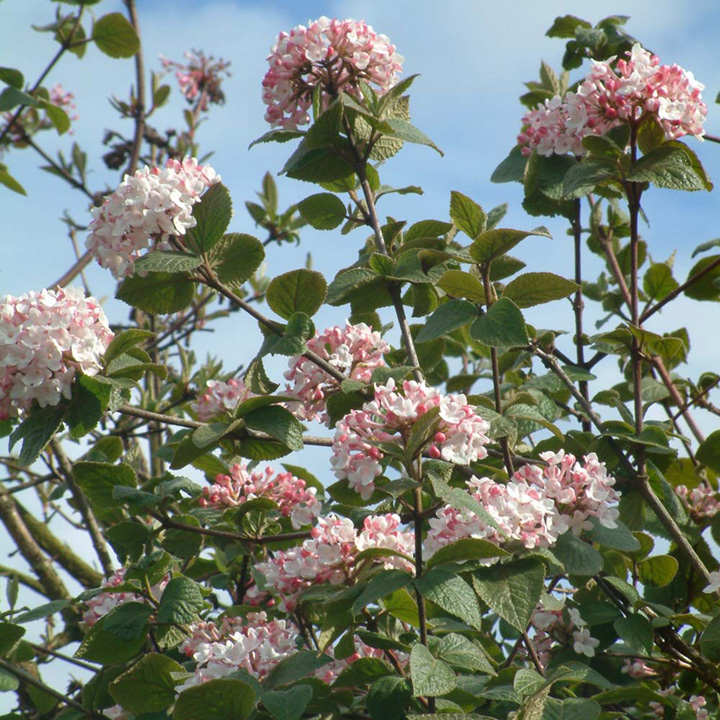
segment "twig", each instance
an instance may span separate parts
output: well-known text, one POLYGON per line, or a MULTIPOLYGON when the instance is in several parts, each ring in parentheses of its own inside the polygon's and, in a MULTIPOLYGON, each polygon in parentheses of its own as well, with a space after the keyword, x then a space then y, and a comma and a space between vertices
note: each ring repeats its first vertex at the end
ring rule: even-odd
MULTIPOLYGON (((571 222, 574 244, 574 279, 578 287, 572 302, 575 319, 575 338, 577 365, 582 368, 585 364, 584 355, 583 316, 584 305, 582 288, 581 243, 582 236, 581 215, 581 199, 575 199, 575 213, 571 222)), ((579 387, 582 395, 589 401, 589 388, 587 380, 580 380, 579 387)), ((584 418, 580 421, 583 432, 589 432, 591 428, 589 421, 584 418)))
MULTIPOLYGON (((145 75, 142 45, 141 42, 135 55, 135 62, 137 91, 134 108, 135 128, 131 156, 126 173, 132 175, 137 169, 145 127, 145 75)), ((141 34, 134 0, 124 0, 127 10, 129 20, 139 39, 141 34)))

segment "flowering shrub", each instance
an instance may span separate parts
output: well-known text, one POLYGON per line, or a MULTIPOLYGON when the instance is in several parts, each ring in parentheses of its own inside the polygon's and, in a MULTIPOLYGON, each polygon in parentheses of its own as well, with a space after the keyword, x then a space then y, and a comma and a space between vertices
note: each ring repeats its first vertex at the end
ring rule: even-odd
MULTIPOLYGON (((126 0, 127 15, 94 13, 98 2, 61 2, 49 31, 61 45, 35 84, 14 68, 0 68, 0 151, 37 152, 53 175, 81 192, 94 206, 86 253, 49 289, 0 301, 0 434, 9 444, 1 455, 0 516, 10 548, 0 630, 0 687, 17 703, 6 718, 152 720, 380 720, 614 718, 705 720, 718 715, 720 641, 717 477, 720 473, 720 431, 708 426, 719 414, 716 371, 685 378, 691 334, 686 328, 662 333, 657 316, 677 298, 719 302, 720 254, 704 254, 682 280, 671 260, 660 262, 655 235, 640 238, 646 192, 712 190, 712 185, 685 134, 720 141, 705 130, 707 110, 691 72, 661 62, 622 30, 622 15, 591 24, 570 14, 557 19, 547 34, 567 40, 561 74, 545 63, 521 100, 528 109, 518 143, 492 175, 493 182, 522 182, 523 210, 570 227, 573 279, 535 268, 509 254, 531 236, 550 237, 549 231, 503 228, 504 205, 487 210, 461 191, 450 191, 449 217, 398 219, 403 196, 422 189, 388 185, 392 157, 416 144, 439 150, 411 121, 409 92, 417 76, 398 81, 402 60, 388 39, 360 21, 322 18, 279 35, 262 86, 271 130, 256 141, 294 144, 280 173, 320 188, 284 209, 272 172, 243 217, 205 158, 200 129, 222 101, 227 64, 194 50, 183 64, 165 60, 187 104, 180 126, 157 131, 155 114, 172 91, 138 59, 131 94, 110 103, 134 130, 109 129, 105 167, 125 170, 112 193, 91 189, 88 157, 77 144, 54 159, 41 145, 40 130, 68 131, 72 97, 57 86, 48 92, 41 84, 67 51, 82 56, 89 42, 113 58, 141 54, 135 0, 126 0), (266 278, 284 242, 301 242, 306 225, 353 246, 347 266, 328 279, 310 263, 266 278), (66 286, 94 258, 120 282, 115 299, 130 306, 111 331, 98 301, 66 286), (215 330, 220 317, 231 331, 226 369, 197 342, 197 332, 215 330), (48 664, 69 663, 87 675, 55 688, 48 664), (560 327, 542 305, 571 298, 572 318, 560 327), (316 330, 332 307, 347 323, 316 330), (25 623, 46 623, 26 642, 25 623)), ((72 241, 89 219, 64 217, 72 241)), ((24 192, 2 163, 2 188, 24 192)), ((716 253, 713 239, 691 254, 716 253)))
POLYGON ((100 359, 113 337, 104 312, 94 297, 85 298, 82 290, 75 288, 34 291, 17 297, 5 296, 0 302, 0 420, 16 416, 28 411, 35 400, 40 407, 58 404, 62 398, 70 398, 72 382, 78 372, 93 376, 102 368, 100 359))

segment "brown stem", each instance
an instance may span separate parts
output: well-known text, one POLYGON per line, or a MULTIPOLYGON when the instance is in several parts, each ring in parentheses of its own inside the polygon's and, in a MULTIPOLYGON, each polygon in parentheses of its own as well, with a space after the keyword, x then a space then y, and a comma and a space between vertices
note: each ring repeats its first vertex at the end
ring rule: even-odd
MULTIPOLYGON (((493 345, 490 349, 495 409, 498 414, 502 414, 502 407, 501 388, 499 366, 497 350, 493 345)), ((492 285, 490 278, 490 265, 489 263, 482 266, 481 271, 487 309, 489 310, 495 300, 492 285)), ((508 475, 512 476, 514 472, 514 466, 507 438, 503 437, 498 440, 502 450, 505 467, 508 475)))
POLYGON ((114 570, 113 564, 106 543, 93 512, 83 492, 75 482, 72 464, 64 452, 60 443, 51 439, 50 448, 58 462, 61 473, 70 490, 90 536, 93 546, 103 568, 106 577, 111 576, 114 570))
POLYGON ((609 238, 603 237, 602 243, 607 257, 608 262, 614 277, 619 287, 624 300, 629 310, 632 306, 631 294, 628 288, 623 274, 609 238))
MULTIPOLYGON (((585 362, 584 355, 583 316, 584 305, 582 288, 581 243, 582 228, 581 221, 581 199, 575 199, 575 213, 571 222, 573 234, 574 248, 574 279, 578 287, 573 300, 573 307, 575 319, 575 337, 577 366, 582 368, 585 362)), ((589 388, 587 380, 580 380, 579 385, 581 394, 589 401, 589 388)), ((583 431, 588 433, 591 429, 591 425, 587 419, 582 419, 581 425, 583 431)))
MULTIPOLYGON (((136 100, 134 109, 135 127, 131 157, 125 173, 132 175, 136 170, 138 165, 145 127, 145 76, 142 44, 141 42, 135 56, 136 82, 137 87, 136 100)), ((140 29, 134 0, 124 0, 127 10, 129 21, 140 39, 140 29)))
POLYGON ((706 438, 695 422, 692 416, 684 405, 684 401, 672 380, 660 356, 654 356, 650 359, 656 368, 664 384, 668 390, 675 404, 681 409, 683 418, 699 443, 703 443, 706 438))
POLYGON ((523 631, 522 636, 523 641, 527 649, 531 659, 538 673, 544 677, 545 675, 545 671, 539 658, 536 649, 529 636, 527 631, 523 631))
POLYGON ((94 256, 91 250, 88 250, 57 280, 49 285, 48 287, 64 287, 77 277, 92 260, 94 256))

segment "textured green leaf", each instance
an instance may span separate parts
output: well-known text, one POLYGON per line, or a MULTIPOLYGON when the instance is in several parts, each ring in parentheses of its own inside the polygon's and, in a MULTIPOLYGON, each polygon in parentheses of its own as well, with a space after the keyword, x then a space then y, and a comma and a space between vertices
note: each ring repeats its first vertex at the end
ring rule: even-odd
POLYGON ((204 599, 199 585, 191 579, 182 576, 173 578, 168 584, 163 592, 157 614, 158 623, 175 624, 188 624, 197 619, 198 613, 204 606, 204 599))
POLYGON ((544 565, 537 560, 527 558, 492 567, 479 569, 473 573, 473 585, 480 598, 497 614, 520 632, 526 629, 533 611, 536 607, 543 589, 544 565))
POLYGON ((390 676, 380 678, 373 683, 367 695, 366 706, 372 720, 388 720, 388 718, 398 718, 403 716, 403 712, 411 700, 412 691, 408 683, 404 678, 390 676))
POLYGON ((642 157, 635 163, 627 177, 628 180, 636 182, 649 182, 661 187, 685 191, 712 190, 713 186, 695 153, 686 144, 673 140, 662 144, 642 157))
POLYGON ((639 614, 635 613, 614 621, 613 626, 621 639, 635 652, 642 652, 646 654, 650 654, 653 646, 653 627, 649 620, 639 614))
POLYGON ((201 718, 205 720, 246 720, 252 712, 255 705, 256 694, 254 689, 248 684, 240 680, 232 678, 222 678, 212 680, 184 691, 178 696, 172 716, 173 720, 197 720, 201 718))
POLYGON ((81 461, 74 464, 73 471, 75 481, 87 497, 96 515, 103 521, 112 522, 121 519, 122 514, 113 496, 113 489, 118 486, 136 487, 137 479, 134 471, 131 466, 126 464, 114 465, 109 463, 81 461))
POLYGON ((498 228, 486 231, 476 238, 470 247, 470 253, 475 261, 480 264, 484 264, 505 253, 529 236, 536 236, 551 237, 549 232, 544 226, 531 231, 523 231, 512 229, 498 228))
POLYGON ((170 251, 153 251, 143 256, 136 261, 135 265, 136 271, 141 273, 152 272, 181 273, 187 272, 199 266, 202 262, 200 258, 186 253, 170 251))
POLYGON ((183 672, 183 667, 178 663, 165 655, 152 653, 143 657, 127 671, 114 680, 109 686, 109 690, 114 700, 127 710, 137 715, 148 713, 160 712, 170 706, 174 702, 176 695, 175 686, 176 682, 171 674, 183 672))
POLYGON ((484 674, 495 675, 495 671, 482 648, 465 637, 456 633, 451 633, 442 637, 435 648, 435 652, 439 658, 450 664, 467 670, 484 674))
POLYGON ((277 405, 271 405, 266 407, 259 408, 244 416, 244 421, 249 429, 266 433, 284 444, 291 450, 299 450, 303 448, 303 441, 302 436, 303 426, 288 410, 277 405))
POLYGON ((414 696, 433 697, 449 694, 457 685, 455 674, 449 666, 444 662, 435 658, 425 646, 417 643, 412 649, 410 656, 410 672, 414 696))
POLYGON ((711 469, 715 472, 720 474, 720 430, 714 430, 700 445, 696 453, 696 459, 711 469))
POLYGON ((265 257, 265 251, 261 241, 251 235, 239 233, 230 233, 225 235, 213 246, 210 257, 214 270, 221 282, 236 287, 247 281, 260 266, 265 257))
POLYGON ((525 308, 567 297, 578 289, 577 284, 560 276, 547 272, 529 272, 517 277, 506 286, 502 296, 510 299, 520 308, 525 308))
POLYGON ((308 685, 300 684, 286 690, 280 690, 265 692, 262 696, 262 702, 265 708, 275 720, 299 720, 302 716, 313 695, 312 688, 308 685))
POLYGON ((482 619, 477 599, 470 585, 454 572, 437 567, 430 570, 415 581, 415 586, 423 596, 440 607, 447 612, 459 618, 471 627, 480 630, 482 626, 482 619))
POLYGON ((327 294, 327 285, 322 274, 316 271, 304 269, 299 269, 285 273, 274 278, 270 283, 266 292, 266 299, 269 305, 277 314, 286 319, 296 312, 303 312, 310 316, 316 313, 323 303, 327 294))
POLYGON ((656 555, 640 561, 637 565, 637 569, 640 580, 645 584, 657 587, 661 587, 669 584, 675 577, 679 568, 678 560, 674 556, 668 555, 656 555))
POLYGON ((208 252, 222 239, 232 217, 233 211, 231 197, 226 187, 220 183, 216 183, 205 192, 200 201, 193 206, 193 216, 196 221, 196 225, 188 231, 188 239, 191 245, 195 245, 198 250, 208 252))
POLYGON ((416 338, 417 342, 421 343, 436 339, 454 330, 467 324, 479 314, 473 303, 458 299, 452 299, 438 307, 426 321, 416 338))
POLYGON ((139 309, 152 314, 168 314, 184 309, 190 305, 194 297, 195 285, 193 281, 173 273, 153 272, 144 277, 134 276, 126 278, 119 286, 116 294, 117 298, 139 309))
POLYGON ((452 269, 446 271, 441 277, 437 285, 450 296, 458 298, 466 298, 472 302, 484 304, 486 299, 482 282, 475 275, 459 270, 452 269))
POLYGON ((569 531, 560 536, 552 551, 564 565, 568 573, 583 576, 595 575, 603 569, 603 558, 592 546, 579 538, 569 531))
POLYGON ((521 311, 510 299, 502 297, 492 305, 486 313, 475 320, 470 329, 470 333, 472 338, 481 342, 486 345, 497 347, 510 347, 528 344, 528 338, 523 317, 521 311))
POLYGON ((339 226, 346 218, 347 211, 343 202, 335 195, 331 193, 318 193, 310 196, 301 201, 298 205, 298 209, 303 218, 314 228, 322 230, 331 230, 339 226))
POLYGON ((15 429, 9 436, 9 448, 11 449, 20 440, 24 441, 18 459, 21 465, 27 466, 35 461, 62 423, 64 410, 61 406, 48 406, 43 408, 34 408, 30 413, 15 429))
POLYGON ((452 191, 450 203, 450 216, 457 228, 463 232, 472 240, 479 236, 485 229, 486 223, 486 215, 481 206, 471 199, 458 191, 452 191))

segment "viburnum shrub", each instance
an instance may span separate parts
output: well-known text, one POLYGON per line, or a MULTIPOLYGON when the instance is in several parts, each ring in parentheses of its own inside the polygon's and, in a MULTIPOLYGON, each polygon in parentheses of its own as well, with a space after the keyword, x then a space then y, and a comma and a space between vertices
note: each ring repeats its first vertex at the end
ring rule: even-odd
MULTIPOLYGON (((546 228, 503 228, 505 205, 488 210, 462 192, 450 192, 449 218, 405 221, 379 215, 384 195, 422 192, 381 184, 380 173, 406 145, 437 146, 410 122, 410 77, 401 78, 403 60, 389 39, 360 20, 320 18, 277 35, 261 85, 270 130, 255 142, 292 143, 282 173, 319 189, 282 211, 272 174, 246 209, 265 237, 252 236, 249 218, 232 218, 232 197, 198 145, 198 127, 224 96, 228 63, 195 50, 182 62, 161 59, 165 73, 173 69, 184 101, 185 130, 157 131, 154 117, 171 92, 158 73, 139 75, 130 98, 111 102, 135 133, 106 132, 104 165, 123 172, 107 190, 91 191, 82 149, 55 160, 42 149, 42 131, 70 129, 73 93, 42 84, 59 57, 92 42, 110 57, 138 57, 137 73, 144 72, 134 3, 86 23, 86 0, 72 1, 49 27, 61 48, 34 86, 17 69, 2 67, 0 151, 38 151, 51 171, 92 201, 84 219, 66 218, 72 239, 84 227, 87 250, 54 286, 0 299, 0 434, 9 438, 0 490, 0 514, 10 549, 0 635, 0 690, 15 702, 10 719, 235 720, 411 720, 708 719, 720 715, 719 429, 706 436, 693 415, 698 407, 711 419, 720 415, 714 396, 720 377, 713 369, 695 378, 681 375, 691 339, 686 330, 652 331, 645 325, 679 295, 699 301, 719 301, 720 254, 704 255, 681 282, 640 233, 645 193, 713 189, 692 145, 707 135, 703 87, 687 69, 665 63, 624 32, 620 15, 592 24, 570 15, 558 18, 547 34, 568 40, 560 75, 545 64, 523 97, 516 144, 491 176, 494 182, 521 182, 528 215, 565 218, 573 241, 575 275, 566 279, 541 267, 529 272, 509 253, 529 236, 550 237, 546 228), (345 268, 329 280, 308 266, 266 278, 273 243, 299 242, 307 224, 352 247, 345 268), (233 324, 239 312, 255 319, 258 333, 235 332, 227 370, 213 357, 200 364, 192 343, 220 317, 233 324), (130 315, 110 326, 99 302, 75 280, 94 261, 118 282, 116 297, 130 308, 130 315), (524 309, 571 297, 573 337, 525 323, 524 309), (87 548, 55 532, 60 522, 87 533, 87 548), (583 309, 592 301, 606 314, 589 335, 583 309), (325 305, 339 308, 337 324, 327 327, 312 320, 325 305), (600 368, 616 364, 619 382, 602 388, 600 368), (591 280, 582 262, 590 256, 603 270, 591 280), (31 621, 44 621, 42 635, 25 634, 31 621), (313 475, 301 451, 314 446, 313 475), (58 680, 65 663, 72 665, 69 683, 58 680)), ((1 164, 0 182, 11 190, 25 191, 1 164)), ((716 248, 714 239, 695 248, 693 256, 716 248)))

